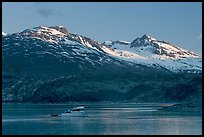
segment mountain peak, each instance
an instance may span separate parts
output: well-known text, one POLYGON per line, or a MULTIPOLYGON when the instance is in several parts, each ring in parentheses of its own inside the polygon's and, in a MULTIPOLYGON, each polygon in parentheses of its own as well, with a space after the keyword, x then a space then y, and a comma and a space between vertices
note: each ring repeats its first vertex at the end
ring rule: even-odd
POLYGON ((145 34, 141 37, 144 38, 149 38, 151 37, 146 34, 145 34))
POLYGON ((156 39, 151 37, 146 34, 145 34, 141 37, 137 38, 131 42, 131 47, 141 47, 142 45, 146 45, 152 42, 156 41, 156 39))
POLYGON ((52 26, 47 28, 57 29, 56 30, 65 34, 69 34, 68 30, 63 26, 52 26))
POLYGON ((45 26, 37 26, 39 27, 35 27, 31 29, 27 29, 24 31, 22 32, 32 32, 30 33, 34 32, 43 33, 41 32, 48 33, 52 33, 54 36, 55 34, 68 35, 69 34, 68 30, 63 26, 49 26, 51 27, 45 26))
POLYGON ((35 38, 40 39, 45 41, 54 43, 58 43, 61 39, 62 38, 68 37, 70 34, 67 29, 63 26, 49 26, 51 27, 45 26, 38 26, 36 27, 27 29, 19 33, 19 34, 23 36, 35 38))
POLYGON ((156 40, 156 39, 152 37, 147 35, 148 34, 144 34, 141 38, 141 39, 150 41, 155 40, 156 40))

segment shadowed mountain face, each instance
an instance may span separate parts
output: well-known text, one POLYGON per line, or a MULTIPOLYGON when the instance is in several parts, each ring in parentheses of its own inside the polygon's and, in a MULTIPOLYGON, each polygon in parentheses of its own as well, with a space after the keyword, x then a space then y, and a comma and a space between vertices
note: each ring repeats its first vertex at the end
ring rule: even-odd
POLYGON ((177 101, 181 101, 186 99, 190 96, 200 94, 201 90, 202 59, 196 54, 172 45, 164 41, 159 41, 146 35, 136 39, 131 42, 121 41, 108 41, 100 43, 90 38, 76 34, 70 33, 67 29, 62 26, 45 27, 41 26, 18 33, 2 35, 2 81, 2 95, 3 101, 26 102, 50 102, 73 101, 136 101, 140 102, 177 101))

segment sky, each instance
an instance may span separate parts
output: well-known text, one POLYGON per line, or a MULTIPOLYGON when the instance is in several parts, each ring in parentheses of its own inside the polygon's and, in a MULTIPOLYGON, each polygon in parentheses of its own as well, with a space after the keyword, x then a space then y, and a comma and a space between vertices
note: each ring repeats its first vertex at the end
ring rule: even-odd
POLYGON ((63 26, 67 28, 69 32, 92 38, 100 42, 103 42, 107 40, 123 40, 131 42, 138 37, 141 37, 144 33, 159 40, 165 40, 177 46, 194 52, 198 54, 202 55, 202 2, 2 2, 2 31, 8 34, 22 31, 28 28, 31 28, 39 26, 63 26))

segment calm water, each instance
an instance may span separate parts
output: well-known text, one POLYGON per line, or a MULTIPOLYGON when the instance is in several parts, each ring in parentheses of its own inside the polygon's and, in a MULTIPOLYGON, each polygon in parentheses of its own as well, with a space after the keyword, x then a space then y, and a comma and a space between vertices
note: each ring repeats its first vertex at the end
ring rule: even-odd
POLYGON ((2 135, 11 134, 33 134, 37 135, 46 134, 58 134, 62 135, 67 134, 95 134, 100 135, 115 134, 127 134, 146 135, 169 134, 173 135, 178 134, 202 134, 202 116, 198 115, 190 114, 174 114, 167 112, 156 111, 163 105, 169 105, 167 104, 159 104, 145 103, 141 104, 131 103, 84 103, 88 116, 89 117, 51 117, 50 114, 55 114, 63 112, 68 109, 71 109, 75 104, 68 104, 2 104, 2 135))

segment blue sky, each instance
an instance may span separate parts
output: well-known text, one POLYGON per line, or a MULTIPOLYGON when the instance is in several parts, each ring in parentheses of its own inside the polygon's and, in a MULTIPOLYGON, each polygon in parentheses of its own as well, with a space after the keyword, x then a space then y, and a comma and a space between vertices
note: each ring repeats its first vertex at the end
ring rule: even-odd
POLYGON ((159 40, 165 40, 175 45, 195 52, 201 55, 202 53, 202 2, 126 2, 39 2, 2 2, 2 30, 6 33, 20 32, 28 28, 32 28, 38 26, 50 26, 61 25, 66 27, 71 33, 80 34, 94 39, 100 42, 107 40, 122 40, 131 41, 138 37, 141 37, 144 33, 159 40))

